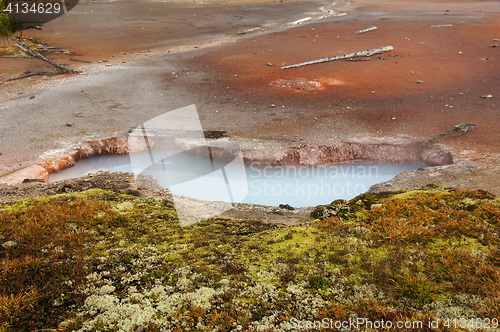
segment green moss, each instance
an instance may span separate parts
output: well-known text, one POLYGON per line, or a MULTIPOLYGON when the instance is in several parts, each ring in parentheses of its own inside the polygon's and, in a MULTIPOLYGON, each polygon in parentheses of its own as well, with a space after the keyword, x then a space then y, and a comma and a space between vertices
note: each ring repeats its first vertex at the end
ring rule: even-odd
POLYGON ((429 190, 413 190, 406 192, 398 194, 397 194, 391 197, 394 199, 401 199, 405 200, 406 199, 410 199, 414 198, 418 196, 424 196, 428 194, 447 195, 451 194, 447 191, 443 190, 427 191, 429 190))
POLYGON ((478 239, 467 237, 459 237, 461 238, 442 239, 438 238, 431 242, 432 243, 427 244, 427 248, 434 252, 438 252, 446 250, 463 250, 468 252, 472 254, 485 254, 489 252, 491 246, 486 246, 481 243, 478 239))
MULTIPOLYGON (((31 287, 43 289, 47 283, 58 286, 68 281, 67 275, 59 275, 50 266, 80 266, 81 275, 71 278, 72 286, 52 287, 44 302, 8 315, 10 332, 32 323, 44 328, 57 328, 59 316, 74 317, 70 331, 78 330, 85 320, 95 332, 107 319, 105 313, 120 303, 131 301, 154 311, 166 297, 190 295, 193 299, 207 301, 206 307, 192 300, 176 300, 156 314, 170 324, 191 326, 200 320, 208 329, 231 330, 233 322, 255 332, 272 315, 271 331, 290 317, 302 319, 355 316, 382 319, 389 317, 431 317, 458 312, 468 317, 492 317, 498 314, 500 264, 497 259, 500 248, 500 204, 484 193, 427 188, 427 190, 402 193, 363 194, 349 201, 335 201, 326 207, 328 218, 319 218, 312 223, 290 226, 265 224, 258 222, 211 219, 185 227, 180 226, 174 208, 156 200, 149 200, 107 190, 97 190, 17 202, 2 206, 0 212, 1 259, 21 257, 27 263, 9 262, 16 268, 5 268, 0 277, 10 278, 13 270, 35 278, 16 284, 17 290, 0 289, 6 294, 21 294, 31 287), (100 296, 103 285, 111 288, 117 300, 104 309, 89 312, 82 306, 86 295, 100 296), (29 273, 44 260, 50 261, 43 280, 35 279, 41 269, 29 273), (66 299, 70 293, 75 300, 64 300, 60 307, 52 306, 63 292, 66 299), (54 247, 73 250, 73 255, 55 255, 54 247), (49 320, 35 320, 51 310, 58 313, 49 320), (50 256, 40 256, 36 264, 28 257, 43 253, 43 248, 50 256), (150 290, 162 288, 167 295, 152 295, 150 290), (50 226, 34 233, 43 222, 50 226), (41 211, 47 211, 47 218, 38 218, 41 211), (132 289, 141 295, 131 300, 132 289), (55 243, 52 234, 56 229, 59 237, 55 243), (68 256, 75 260, 73 265, 67 265, 68 256)), ((152 320, 143 323, 153 331, 162 325, 152 320)), ((111 331, 117 326, 111 323, 102 331, 111 331)), ((123 317, 122 322, 129 321, 131 317, 123 317)))

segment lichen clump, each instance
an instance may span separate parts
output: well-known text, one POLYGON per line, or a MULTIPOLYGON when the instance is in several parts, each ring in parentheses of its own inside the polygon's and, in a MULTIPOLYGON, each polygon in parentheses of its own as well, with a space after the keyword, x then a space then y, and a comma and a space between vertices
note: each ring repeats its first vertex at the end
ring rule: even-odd
POLYGON ((500 317, 500 250, 499 241, 500 201, 485 192, 446 190, 439 188, 426 189, 404 193, 364 194, 350 201, 338 201, 328 207, 320 208, 322 214, 313 222, 291 226, 271 225, 253 221, 209 220, 186 227, 180 227, 174 208, 163 201, 144 199, 109 190, 92 190, 82 193, 21 201, 0 206, 0 331, 28 331, 44 329, 63 331, 132 331, 142 326, 149 331, 297 331, 294 322, 365 318, 374 321, 419 321, 424 329, 431 330, 430 321, 441 318, 439 330, 468 330, 459 326, 443 325, 444 319, 490 319, 500 317))

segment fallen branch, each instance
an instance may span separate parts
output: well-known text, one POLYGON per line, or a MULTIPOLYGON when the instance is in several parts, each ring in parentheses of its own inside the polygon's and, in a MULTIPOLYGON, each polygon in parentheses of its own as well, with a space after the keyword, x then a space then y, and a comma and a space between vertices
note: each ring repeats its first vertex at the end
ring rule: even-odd
POLYGON ((432 143, 443 140, 447 138, 458 136, 465 134, 469 129, 473 129, 477 126, 474 124, 470 124, 464 125, 463 123, 461 124, 456 126, 452 129, 445 133, 440 134, 439 136, 430 140, 429 139, 429 143, 432 143))
POLYGON ((0 84, 2 84, 6 82, 15 80, 39 75, 52 76, 68 73, 66 72, 52 72, 40 71, 36 71, 34 72, 30 72, 14 77, 8 78, 2 81, 0 81, 0 84))
POLYGON ((358 34, 371 31, 374 30, 378 29, 377 28, 376 26, 372 26, 372 27, 360 30, 355 32, 355 34, 358 34))
POLYGON ((80 62, 87 63, 91 63, 91 61, 82 60, 78 59, 69 58, 70 60, 80 62))
POLYGON ((434 25, 430 27, 432 28, 447 27, 452 27, 452 24, 443 24, 441 25, 434 25))
POLYGON ((39 53, 31 49, 25 45, 21 43, 17 43, 17 46, 22 50, 52 65, 66 73, 73 73, 76 71, 67 68, 52 61, 48 59, 39 53))
POLYGON ((5 56, 0 56, 0 58, 28 58, 30 59, 34 57, 27 55, 3 55, 5 56))
POLYGON ((311 20, 311 17, 305 17, 307 18, 303 18, 290 23, 289 24, 293 25, 297 25, 305 22, 311 20))
POLYGON ((347 54, 324 58, 316 60, 301 63, 287 66, 281 67, 282 70, 285 69, 304 66, 319 63, 327 62, 337 60, 347 59, 357 57, 365 57, 386 52, 393 50, 393 46, 387 46, 385 47, 356 52, 347 54))
POLYGON ((363 58, 357 59, 351 58, 344 61, 369 61, 373 59, 369 58, 363 58))

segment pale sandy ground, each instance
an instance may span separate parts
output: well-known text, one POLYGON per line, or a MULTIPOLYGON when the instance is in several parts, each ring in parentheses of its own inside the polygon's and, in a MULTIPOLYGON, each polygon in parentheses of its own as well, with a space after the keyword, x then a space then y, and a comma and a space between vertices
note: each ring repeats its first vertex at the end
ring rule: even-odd
MULTIPOLYGON (((500 35, 500 6, 498 1, 379 1, 369 0, 333 3, 326 1, 129 1, 80 3, 71 13, 45 25, 41 31, 30 30, 25 33, 40 41, 75 52, 73 56, 49 54, 50 59, 82 71, 79 75, 39 77, 6 83, 0 86, 0 173, 29 165, 46 151, 64 148, 86 140, 125 134, 127 130, 167 111, 196 103, 205 129, 228 131, 234 138, 279 142, 285 147, 303 144, 332 145, 353 140, 370 140, 383 138, 428 140, 460 123, 474 123, 478 126, 466 135, 441 142, 442 148, 454 153, 456 164, 403 175, 384 187, 388 189, 410 188, 431 182, 467 188, 481 188, 500 195, 498 156, 500 112, 499 101, 500 47, 490 47, 500 35), (376 59, 364 62, 334 62, 281 71, 279 66, 386 45, 392 45, 395 49, 384 60, 376 59), (291 28, 288 23, 306 17, 313 18, 306 24, 291 28), (379 30, 357 35, 353 32, 374 25, 379 30), (300 89, 304 81, 319 84, 312 89, 300 89), (430 28, 450 23, 452 27, 430 28), (333 15, 319 20, 330 10, 333 15), (485 94, 492 94, 491 98, 479 98, 485 94), (69 58, 92 62, 75 62, 69 58)), ((51 70, 50 66, 36 59, 4 59, 0 60, 0 79, 18 75, 28 70, 51 70)))

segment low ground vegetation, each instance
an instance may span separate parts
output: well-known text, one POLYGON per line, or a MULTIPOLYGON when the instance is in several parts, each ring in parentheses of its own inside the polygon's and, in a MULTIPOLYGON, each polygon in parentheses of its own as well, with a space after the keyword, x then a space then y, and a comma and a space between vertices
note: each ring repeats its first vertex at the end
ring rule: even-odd
MULTIPOLYGON (((183 228, 179 225, 174 208, 161 200, 146 200, 117 191, 94 189, 85 192, 26 200, 0 205, 0 332, 51 329, 55 331, 133 331, 142 325, 146 331, 291 331, 297 322, 331 320, 331 322, 362 318, 372 321, 419 321, 422 325, 405 330, 465 331, 493 325, 493 318, 500 318, 500 201, 485 192, 448 190, 436 186, 403 193, 364 194, 349 201, 336 201, 328 206, 318 207, 314 213, 318 219, 310 223, 291 226, 270 225, 254 221, 209 220, 183 228), (439 318, 439 328, 430 324, 439 318)), ((356 330, 366 330, 366 325, 356 330)))

